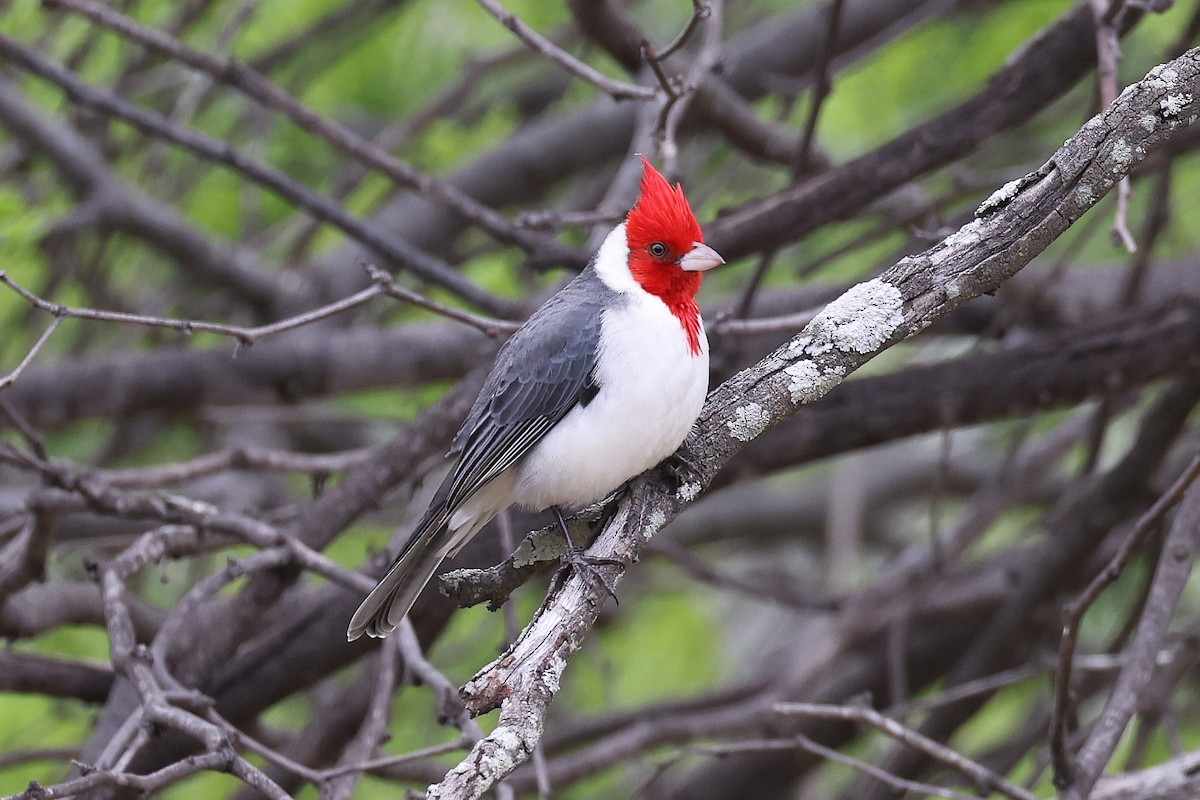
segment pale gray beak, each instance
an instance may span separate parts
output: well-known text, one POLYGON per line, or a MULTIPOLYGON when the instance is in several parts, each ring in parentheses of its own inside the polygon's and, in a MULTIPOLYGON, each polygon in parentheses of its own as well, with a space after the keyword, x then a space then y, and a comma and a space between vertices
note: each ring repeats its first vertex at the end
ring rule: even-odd
POLYGON ((713 249, 702 243, 694 242, 692 248, 678 260, 679 267, 686 271, 698 271, 702 272, 724 264, 724 259, 713 249))

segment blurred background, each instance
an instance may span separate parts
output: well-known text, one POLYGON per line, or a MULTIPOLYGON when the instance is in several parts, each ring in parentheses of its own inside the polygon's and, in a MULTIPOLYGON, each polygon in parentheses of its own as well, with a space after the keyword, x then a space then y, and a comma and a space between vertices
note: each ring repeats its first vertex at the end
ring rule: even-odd
MULTIPOLYGON (((1195 44, 1200 4, 1047 0, 710 0, 507 0, 507 9, 550 44, 534 53, 484 7, 468 0, 12 0, 0 3, 0 671, 0 795, 100 774, 82 795, 252 798, 275 789, 190 755, 237 753, 277 789, 297 797, 396 797, 440 779, 478 733, 446 694, 498 655, 540 604, 553 571, 536 574, 501 612, 457 608, 431 588, 411 615, 427 665, 413 663, 413 646, 344 641, 345 621, 364 594, 349 572, 375 573, 424 509, 448 444, 503 336, 577 270, 634 199, 641 152, 684 186, 711 243, 730 264, 708 275, 702 294, 716 385, 789 339, 831 298, 956 231, 997 188, 1036 169, 1125 86, 1195 44), (570 59, 608 76, 600 86, 562 67, 570 59), (176 764, 179 774, 130 782, 176 764)), ((779 701, 876 708, 1037 797, 1055 796, 1053 751, 1075 753, 1089 738, 1139 640, 1153 657, 1132 692, 1133 723, 1099 764, 1178 777, 1148 795, 1157 774, 1101 779, 1093 797, 1195 797, 1189 770, 1200 763, 1200 597, 1192 584, 1165 602, 1155 571, 1169 534, 1188 538, 1187 520, 1168 511, 1189 486, 1200 396, 1199 135, 1186 130, 1135 169, 1124 200, 1110 194, 995 295, 974 300, 751 443, 646 550, 567 669, 537 756, 505 780, 500 797, 782 798, 987 797, 990 788, 863 725, 777 712, 779 701), (1055 706, 1064 610, 1136 532, 1127 568, 1083 615, 1073 667, 1055 706), (1146 608, 1158 613, 1160 636, 1147 637, 1146 608)), ((450 566, 495 565, 541 520, 515 513, 450 566)))

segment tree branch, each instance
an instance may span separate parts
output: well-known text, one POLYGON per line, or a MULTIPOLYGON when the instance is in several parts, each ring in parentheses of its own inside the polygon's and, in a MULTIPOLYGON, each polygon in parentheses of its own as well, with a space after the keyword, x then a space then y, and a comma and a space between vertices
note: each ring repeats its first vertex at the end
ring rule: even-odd
POLYGON ((1130 719, 1137 709, 1139 698, 1148 686, 1177 605, 1200 547, 1200 486, 1193 483, 1184 496, 1163 548, 1141 619, 1127 653, 1127 658, 1105 708, 1066 777, 1070 782, 1063 792, 1063 800, 1087 800, 1098 777, 1109 761, 1130 719))

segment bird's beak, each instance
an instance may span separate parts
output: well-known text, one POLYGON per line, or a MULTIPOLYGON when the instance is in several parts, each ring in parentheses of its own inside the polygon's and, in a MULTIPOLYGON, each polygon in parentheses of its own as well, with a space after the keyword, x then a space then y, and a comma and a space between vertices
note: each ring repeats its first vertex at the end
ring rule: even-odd
POLYGON ((694 242, 692 248, 678 260, 679 267, 686 271, 697 271, 702 272, 724 264, 724 259, 712 248, 702 243, 694 242))

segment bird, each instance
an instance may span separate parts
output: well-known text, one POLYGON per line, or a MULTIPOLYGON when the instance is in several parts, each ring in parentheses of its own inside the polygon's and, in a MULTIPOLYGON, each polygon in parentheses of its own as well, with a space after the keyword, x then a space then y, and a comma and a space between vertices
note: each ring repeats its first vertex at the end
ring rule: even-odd
MULTIPOLYGON (((709 348, 696 298, 705 272, 725 262, 703 239, 702 230, 679 183, 672 186, 643 155, 638 199, 618 225, 607 235, 585 269, 546 302, 505 342, 447 455, 458 457, 405 545, 351 619, 346 635, 351 642, 364 635, 381 639, 397 627, 444 559, 454 556, 494 516, 513 505, 533 511, 552 510, 565 536, 564 509, 580 509, 609 496, 627 481, 671 456, 683 443, 699 415, 709 385, 709 348)), ((567 536, 569 555, 579 556, 567 536)))

